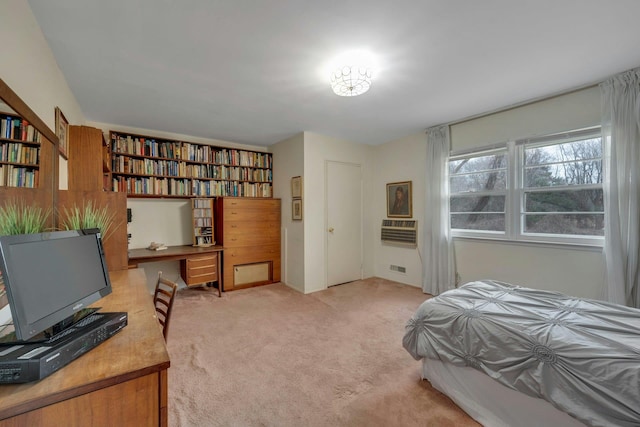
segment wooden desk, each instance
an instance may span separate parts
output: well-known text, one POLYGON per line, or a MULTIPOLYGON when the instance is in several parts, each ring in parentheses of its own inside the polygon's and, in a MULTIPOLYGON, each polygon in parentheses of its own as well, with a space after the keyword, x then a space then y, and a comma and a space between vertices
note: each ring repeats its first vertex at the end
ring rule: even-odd
POLYGON ((164 339, 156 318, 151 296, 148 291, 144 272, 141 268, 111 272, 112 293, 96 303, 105 312, 128 311, 128 325, 120 332, 45 379, 32 383, 12 385, 0 385, 0 426, 123 426, 166 426, 168 419, 167 386, 167 372, 170 362, 164 339))
MULTIPOLYGON (((221 296, 221 292, 224 288, 222 275, 220 269, 222 262, 219 256, 223 250, 222 246, 197 247, 186 245, 184 246, 170 246, 164 250, 156 251, 143 248, 129 250, 129 268, 137 268, 140 263, 178 260, 182 261, 182 266, 181 270, 183 279, 188 286, 192 285, 185 270, 188 270, 187 264, 191 261, 197 264, 198 259, 206 258, 208 254, 216 256, 211 262, 215 262, 215 273, 211 276, 206 276, 206 282, 218 281, 218 296, 221 296)), ((202 284, 205 282, 196 280, 197 284, 202 284)))

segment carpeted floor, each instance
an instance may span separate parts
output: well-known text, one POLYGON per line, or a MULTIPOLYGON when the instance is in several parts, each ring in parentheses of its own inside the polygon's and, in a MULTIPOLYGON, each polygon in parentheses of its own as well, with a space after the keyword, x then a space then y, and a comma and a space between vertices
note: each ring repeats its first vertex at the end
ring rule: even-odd
POLYGON ((184 289, 179 292, 174 306, 168 339, 171 367, 169 371, 169 426, 474 426, 478 425, 445 396, 420 379, 420 365, 402 347, 403 326, 426 296, 417 288, 375 278, 338 286, 309 295, 303 295, 281 284, 276 284, 225 293, 220 299, 215 292, 199 289, 184 289))

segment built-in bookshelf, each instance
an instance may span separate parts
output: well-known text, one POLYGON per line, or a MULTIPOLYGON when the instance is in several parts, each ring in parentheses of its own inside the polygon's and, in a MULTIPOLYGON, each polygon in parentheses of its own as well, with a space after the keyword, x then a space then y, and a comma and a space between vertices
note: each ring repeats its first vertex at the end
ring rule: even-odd
POLYGON ((191 198, 192 205, 193 233, 193 246, 210 246, 215 244, 214 235, 214 213, 213 198, 191 198))
POLYGON ((110 131, 111 148, 111 178, 113 191, 126 192, 129 197, 207 197, 224 196, 247 197, 272 197, 272 155, 268 153, 249 151, 188 142, 167 140, 149 136, 110 131))
POLYGON ((12 114, 0 112, 1 121, 0 132, 0 186, 9 187, 37 188, 38 186, 41 135, 31 124, 19 116, 12 114))

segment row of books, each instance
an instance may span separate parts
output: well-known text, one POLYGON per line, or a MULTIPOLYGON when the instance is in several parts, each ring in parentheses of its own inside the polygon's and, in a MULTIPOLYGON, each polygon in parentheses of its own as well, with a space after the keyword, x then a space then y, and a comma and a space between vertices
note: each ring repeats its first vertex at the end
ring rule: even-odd
POLYGON ((156 157, 206 163, 211 163, 263 168, 271 168, 272 160, 272 155, 267 153, 253 152, 242 150, 221 148, 203 144, 174 141, 158 141, 148 138, 112 133, 112 152, 116 154, 120 153, 134 155, 156 157))
MULTIPOLYGON (((194 226, 199 227, 208 227, 212 226, 212 220, 211 216, 207 217, 195 217, 194 220, 194 226)), ((194 216, 196 215, 194 211, 194 216)))
POLYGON ((191 196, 191 185, 190 180, 186 179, 160 178, 130 178, 120 176, 112 178, 112 191, 117 192, 124 192, 131 195, 187 196, 191 196))
POLYGON ((198 245, 210 245, 214 244, 212 236, 196 236, 195 240, 196 240, 195 244, 198 245))
POLYGON ((192 188, 193 195, 202 196, 222 196, 245 197, 272 197, 272 187, 270 183, 258 183, 231 181, 208 181, 194 180, 192 188))
POLYGON ((211 213, 210 209, 211 203, 210 199, 193 199, 193 207, 197 209, 208 209, 208 212, 204 214, 206 215, 210 215, 211 213))
POLYGON ((272 197, 272 188, 270 183, 255 183, 231 181, 205 181, 176 178, 134 177, 115 176, 112 180, 112 190, 116 192, 125 192, 131 195, 187 196, 209 196, 262 197, 272 197))
POLYGON ((6 116, 8 117, 0 119, 0 138, 13 139, 28 142, 40 142, 41 139, 40 134, 36 129, 25 120, 19 117, 6 116))
POLYGON ((0 145, 0 161, 7 162, 26 164, 37 166, 38 165, 39 149, 38 147, 32 147, 17 143, 6 143, 0 145))
POLYGON ((213 230, 212 226, 208 226, 204 227, 196 228, 194 231, 195 234, 199 236, 210 236, 213 234, 213 230))
POLYGON ((19 167, 11 165, 0 165, 0 186, 33 188, 37 187, 39 171, 31 168, 19 167))
POLYGON ((269 154, 239 150, 231 150, 223 149, 215 152, 215 163, 237 165, 251 167, 268 168, 272 168, 272 156, 269 154))
POLYGON ((241 180, 267 182, 272 182, 272 171, 265 169, 252 169, 244 167, 238 167, 216 166, 211 164, 205 165, 196 165, 177 161, 167 160, 136 159, 123 156, 119 156, 112 159, 112 173, 119 173, 176 177, 195 178, 205 178, 225 180, 241 180))

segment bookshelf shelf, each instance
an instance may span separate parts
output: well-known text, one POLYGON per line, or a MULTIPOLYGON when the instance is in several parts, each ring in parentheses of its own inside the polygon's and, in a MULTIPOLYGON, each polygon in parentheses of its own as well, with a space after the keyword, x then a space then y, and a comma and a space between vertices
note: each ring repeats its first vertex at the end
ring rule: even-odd
POLYGON ((272 198, 272 154, 179 141, 166 140, 150 136, 110 131, 111 177, 113 191, 126 192, 129 197, 209 197, 224 196, 272 198))
POLYGON ((40 170, 40 147, 41 135, 34 127, 21 117, 15 114, 0 112, 0 187, 14 187, 35 188, 39 186, 38 181, 40 170))
POLYGON ((214 232, 214 211, 213 198, 191 198, 192 210, 192 214, 193 246, 202 246, 206 247, 215 245, 214 232))

